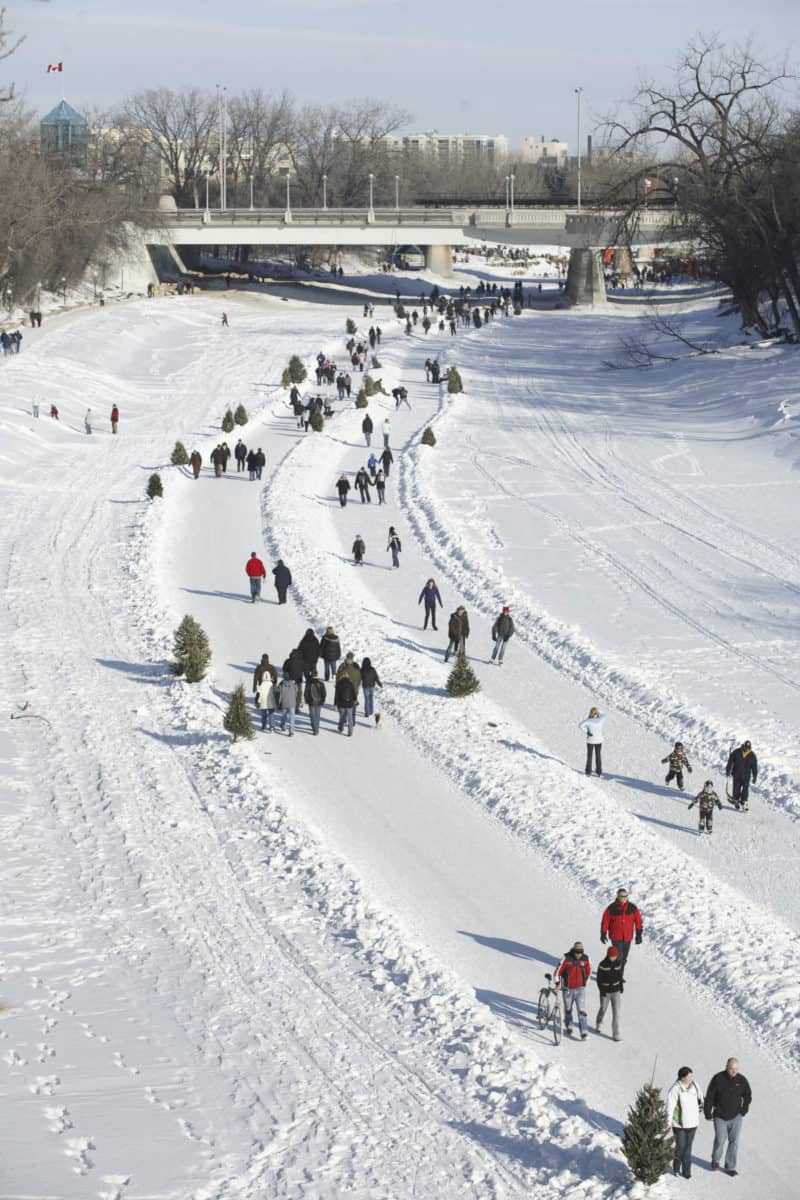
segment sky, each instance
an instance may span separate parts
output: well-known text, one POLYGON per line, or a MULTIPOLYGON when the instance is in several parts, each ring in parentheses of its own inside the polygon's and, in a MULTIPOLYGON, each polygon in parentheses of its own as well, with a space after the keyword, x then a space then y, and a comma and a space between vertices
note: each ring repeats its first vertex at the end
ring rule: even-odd
MULTIPOLYGON (((412 4, 405 0, 213 0, 6 0, 6 26, 26 38, 13 57, 0 64, 0 83, 11 78, 34 112, 44 113, 64 95, 77 108, 111 107, 143 88, 226 85, 230 92, 257 85, 275 93, 287 89, 302 103, 329 103, 374 96, 409 111, 408 129, 504 135, 516 146, 526 134, 576 143, 577 87, 581 87, 584 134, 631 95, 642 75, 663 80, 692 35, 714 33, 733 44, 751 37, 762 58, 789 56, 800 65, 800 2, 793 0, 639 0, 494 0, 449 0, 412 4), (64 62, 63 76, 45 74, 48 62, 64 62)), ((789 91, 800 102, 796 84, 789 91)))

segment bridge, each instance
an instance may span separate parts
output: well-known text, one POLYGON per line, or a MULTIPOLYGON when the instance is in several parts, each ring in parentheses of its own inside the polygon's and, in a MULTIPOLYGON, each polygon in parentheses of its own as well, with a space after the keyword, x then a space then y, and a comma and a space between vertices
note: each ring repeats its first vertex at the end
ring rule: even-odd
MULTIPOLYGON (((452 249, 466 244, 467 238, 477 238, 517 245, 555 245, 571 247, 568 293, 576 303, 605 298, 605 291, 597 250, 618 242, 622 210, 577 210, 560 207, 515 210, 511 207, 393 208, 178 209, 171 197, 161 197, 157 221, 145 236, 148 244, 175 246, 291 245, 308 246, 333 245, 398 247, 411 244, 425 249, 427 267, 445 276, 452 273, 452 249)), ((670 211, 658 210, 639 214, 636 244, 679 240, 681 232, 670 211)))

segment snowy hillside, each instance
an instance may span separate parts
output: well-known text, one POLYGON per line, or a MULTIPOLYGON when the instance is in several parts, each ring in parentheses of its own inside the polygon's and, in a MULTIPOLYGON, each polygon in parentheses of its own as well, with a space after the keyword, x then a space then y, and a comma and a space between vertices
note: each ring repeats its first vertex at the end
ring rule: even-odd
MULTIPOLYGON (((298 430, 279 378, 292 353, 312 369, 319 349, 344 365, 345 318, 370 327, 344 289, 324 303, 232 293, 140 301, 54 317, 0 363, 3 621, 2 927, 0 931, 0 1068, 6 1117, 0 1128, 0 1197, 125 1200, 513 1198, 604 1200, 645 1194, 631 1179, 618 1142, 629 1104, 650 1074, 666 1088, 686 1062, 703 1087, 734 1053, 755 1094, 742 1134, 738 1181, 710 1174, 711 1125, 700 1125, 692 1184, 666 1177, 652 1195, 793 1197, 800 988, 796 980, 800 659, 800 558, 796 351, 785 346, 740 346, 710 300, 694 305, 692 327, 734 347, 641 372, 607 369, 634 310, 528 311, 455 336, 406 334, 385 299, 375 309, 383 387, 406 386, 411 409, 372 397, 373 449, 388 415, 393 455, 385 505, 337 502, 335 480, 367 463, 360 411, 340 404, 321 435, 298 430), (221 723, 231 693, 266 652, 279 667, 307 629, 333 625, 345 651, 378 667, 380 729, 360 714, 353 739, 337 735, 332 682, 318 739, 301 712, 293 739, 277 731, 232 745, 221 723), (578 938, 597 966, 601 913, 622 883, 642 910, 646 933, 627 964, 620 1044, 594 1029, 597 987, 588 985, 590 1037, 555 1045, 535 1021, 542 978, 578 938), (243 402, 251 420, 232 435, 267 453, 263 480, 208 468, 223 411, 243 402), (190 612, 208 632, 214 658, 206 680, 190 685, 169 672, 173 629, 190 612), (482 689, 467 700, 446 695, 447 617, 461 603, 470 613, 469 655, 482 689), (724 802, 727 753, 749 737, 761 766, 747 814, 724 802), (584 777, 581 721, 594 703, 607 713, 603 779, 584 777), (685 806, 709 777, 724 799, 709 838, 685 806), (685 795, 665 785, 662 759, 680 738, 693 766, 685 795), (434 353, 461 370, 464 395, 425 382, 423 360, 434 353), (517 627, 502 667, 490 661, 492 621, 507 604, 517 627), (423 628, 420 588, 433 576, 443 597, 438 632, 423 628), (268 566, 263 601, 251 605, 243 566, 254 549, 268 566), (202 475, 166 465, 176 438, 204 455, 202 475), (282 557, 294 576, 286 606, 276 604, 270 568, 282 557), (398 570, 385 549, 390 523, 403 540, 398 570), (144 498, 151 472, 161 471, 164 499, 144 498), (365 567, 352 565, 355 535, 366 540, 365 567), (122 412, 116 438, 107 418, 114 401, 122 412), (419 445, 428 424, 438 445, 419 445)), ((493 277, 470 263, 463 278, 493 277)))

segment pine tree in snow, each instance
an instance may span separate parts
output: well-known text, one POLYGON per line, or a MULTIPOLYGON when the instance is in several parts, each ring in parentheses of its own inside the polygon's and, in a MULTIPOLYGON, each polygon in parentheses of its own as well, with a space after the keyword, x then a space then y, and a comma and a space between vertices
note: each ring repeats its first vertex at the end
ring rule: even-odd
POLYGON ((245 407, 243 404, 239 404, 234 413, 234 421, 236 425, 243 426, 248 423, 248 415, 245 407))
POLYGON ((303 382, 306 378, 306 370, 301 360, 298 356, 294 355, 290 359, 288 367, 289 376, 292 383, 299 384, 303 382))
POLYGON ((431 427, 426 427, 422 435, 421 440, 422 444, 432 446, 436 445, 436 437, 431 427))
POLYGON ((455 697, 465 697, 480 690, 480 684, 472 668, 467 660, 465 653, 462 649, 458 654, 455 665, 447 680, 446 687, 448 693, 455 697))
POLYGON ((186 615, 175 632, 173 650, 174 659, 172 666, 174 674, 185 677, 188 682, 199 682, 204 676, 212 654, 207 635, 200 625, 190 615, 186 615))
POLYGON ((463 386, 459 371, 454 367, 450 366, 448 374, 447 392, 451 394, 457 394, 463 392, 463 386))
POLYGON ((186 465, 189 460, 187 452, 182 442, 176 441, 170 460, 172 465, 186 465))
POLYGON ((228 408, 222 420, 221 427, 224 433, 231 433, 234 429, 235 422, 233 414, 230 408, 228 408))
POLYGON ((635 1177, 648 1185, 656 1183, 670 1168, 673 1158, 673 1140, 670 1130, 666 1106, 662 1093, 651 1080, 638 1091, 634 1104, 629 1111, 622 1138, 623 1152, 635 1177))
POLYGON ((149 478, 146 490, 146 494, 151 500, 157 497, 163 497, 163 488, 161 479, 159 473, 153 473, 149 478))
POLYGON ((239 684, 232 695, 223 723, 226 730, 232 734, 232 739, 235 743, 239 738, 253 739, 254 732, 243 684, 239 684))

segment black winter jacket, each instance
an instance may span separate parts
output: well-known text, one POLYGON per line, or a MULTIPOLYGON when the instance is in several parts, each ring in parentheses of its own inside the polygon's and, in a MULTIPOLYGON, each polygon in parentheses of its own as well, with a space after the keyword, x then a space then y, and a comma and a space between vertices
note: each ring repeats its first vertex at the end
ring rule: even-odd
POLYGON ((596 971, 596 980, 601 995, 619 992, 623 992, 623 967, 620 957, 611 960, 607 955, 599 964, 596 971))
POLYGON ((305 684, 304 695, 306 702, 309 706, 320 706, 325 704, 327 695, 325 683, 318 679, 311 679, 305 684))
POLYGON ((754 785, 757 779, 758 767, 756 754, 752 750, 745 754, 741 746, 730 753, 726 768, 726 775, 742 781, 748 781, 751 777, 754 785))
POLYGON ((324 634, 320 642, 320 651, 323 661, 331 662, 338 661, 341 657, 341 648, 339 639, 336 635, 331 636, 324 634))
POLYGON ((302 656, 305 671, 309 672, 316 667, 317 662, 320 655, 320 641, 313 632, 307 632, 300 641, 298 648, 302 656))
POLYGON ((281 562, 273 569, 274 583, 276 588, 280 590, 284 589, 290 586, 292 582, 292 578, 291 573, 287 567, 281 562))
POLYGON ((751 1103, 752 1095, 749 1083, 741 1073, 731 1078, 725 1070, 714 1075, 709 1085, 705 1095, 704 1113, 707 1118, 717 1116, 724 1120, 732 1120, 738 1115, 746 1116, 751 1103))
POLYGON ((362 668, 361 679, 362 687, 367 688, 372 688, 376 686, 382 686, 377 671, 373 666, 362 668))
POLYGON ((349 708, 355 706, 356 702, 356 690, 349 676, 343 675, 336 680, 335 688, 334 703, 337 708, 349 708))

